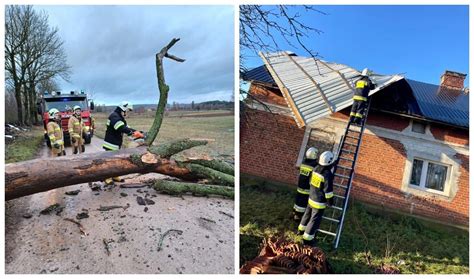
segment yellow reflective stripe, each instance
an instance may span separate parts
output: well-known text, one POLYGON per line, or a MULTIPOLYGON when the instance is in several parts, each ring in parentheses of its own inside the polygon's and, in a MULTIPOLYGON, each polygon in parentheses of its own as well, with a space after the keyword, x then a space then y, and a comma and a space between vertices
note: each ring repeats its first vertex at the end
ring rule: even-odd
POLYGON ((74 122, 73 125, 76 125, 74 126, 79 125, 81 124, 78 122, 74 122))
POLYGON ((298 230, 300 231, 304 231, 306 228, 306 226, 304 226, 300 224, 299 223, 298 230))
POLYGON ((367 82, 365 81, 359 80, 361 81, 357 81, 356 84, 356 88, 364 88, 367 84, 367 82))
POLYGON ((357 114, 356 112, 355 117, 360 118, 364 117, 363 116, 362 114, 358 113, 357 114))
POLYGON ((297 190, 298 193, 306 195, 309 195, 309 190, 303 189, 298 187, 297 190))
POLYGON ((88 131, 89 131, 89 126, 85 126, 84 125, 83 130, 88 131))
POLYGON ((367 101, 367 98, 362 96, 354 95, 353 98, 353 100, 362 101, 367 101))
POLYGON ((73 134, 74 130, 72 129, 70 129, 68 130, 70 134, 73 134))
POLYGON ((104 142, 102 146, 112 150, 119 150, 119 146, 117 145, 112 144, 107 142, 104 142))
POLYGON ((323 178, 325 177, 318 173, 313 171, 312 174, 310 184, 315 187, 318 188, 320 188, 321 183, 324 183, 325 179, 323 178))
POLYGON ((295 204, 294 207, 293 207, 296 212, 304 213, 306 209, 305 207, 301 207, 295 204))
POLYGON ((313 208, 318 209, 322 209, 326 208, 326 203, 322 203, 314 201, 310 199, 308 199, 308 204, 313 208))
POLYGON ((303 239, 309 241, 313 240, 315 236, 314 234, 312 235, 310 235, 306 233, 303 234, 303 239))
POLYGON ((61 129, 59 127, 55 127, 54 131, 55 130, 56 131, 60 131, 61 129))
POLYGON ((56 144, 56 143, 62 145, 65 143, 61 140, 58 140, 53 143, 56 144))
POLYGON ((110 120, 107 120, 106 125, 107 126, 111 125, 110 124, 110 120))
POLYGON ((333 197, 334 196, 333 192, 327 192, 329 193, 325 193, 325 198, 328 199, 333 197))
POLYGON ((300 167, 300 174, 305 176, 309 176, 311 172, 313 169, 312 167, 304 164, 301 164, 300 167))
POLYGON ((114 129, 116 129, 116 130, 122 126, 126 125, 125 124, 123 121, 119 121, 115 123, 117 124, 114 125, 114 129))

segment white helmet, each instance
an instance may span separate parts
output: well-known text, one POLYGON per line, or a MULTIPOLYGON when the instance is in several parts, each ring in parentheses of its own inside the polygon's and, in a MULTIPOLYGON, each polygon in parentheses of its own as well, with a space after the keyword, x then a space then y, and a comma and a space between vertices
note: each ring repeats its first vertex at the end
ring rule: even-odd
POLYGON ((127 111, 131 111, 133 110, 133 106, 132 103, 131 103, 127 101, 123 101, 120 106, 119 106, 121 110, 125 112, 127 111))
POLYGON ((310 147, 306 152, 305 154, 307 159, 317 159, 317 155, 318 151, 315 147, 310 147))
POLYGON ((50 117, 54 117, 56 113, 60 113, 58 112, 60 111, 55 108, 53 108, 49 110, 49 113, 50 117))
POLYGON ((362 70, 361 76, 368 77, 369 75, 369 70, 370 69, 366 68, 364 70, 363 68, 363 72, 362 70))
POLYGON ((319 165, 323 166, 327 166, 331 164, 334 158, 334 156, 332 152, 330 151, 324 151, 320 156, 319 161, 319 165))

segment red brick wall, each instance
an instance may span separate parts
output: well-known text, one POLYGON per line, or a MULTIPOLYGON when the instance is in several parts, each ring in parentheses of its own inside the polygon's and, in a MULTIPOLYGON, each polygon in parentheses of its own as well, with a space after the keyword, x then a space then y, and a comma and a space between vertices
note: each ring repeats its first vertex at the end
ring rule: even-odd
MULTIPOLYGON (((452 202, 406 194, 401 188, 406 160, 406 153, 402 144, 398 141, 365 134, 363 140, 358 159, 352 196, 358 200, 413 214, 464 225, 468 225, 469 167, 469 160, 467 156, 459 155, 455 157, 462 162, 461 174, 458 184, 458 190, 452 202)), ((241 125, 240 164, 241 172, 274 181, 292 185, 296 185, 297 171, 295 166, 304 134, 304 129, 297 128, 294 119, 289 116, 276 115, 266 112, 247 109, 247 124, 241 125)), ((396 121, 392 118, 384 123, 383 115, 371 114, 369 121, 373 125, 379 124, 386 128, 392 128, 396 130, 402 130, 409 124, 404 120, 396 121)), ((344 117, 344 113, 337 113, 336 117, 344 117)))
POLYGON ((365 134, 357 162, 356 173, 353 183, 353 189, 352 194, 354 198, 361 201, 377 205, 382 205, 388 208, 431 218, 459 224, 468 225, 468 216, 469 214, 468 203, 469 190, 468 157, 460 155, 456 158, 462 161, 462 165, 461 176, 458 185, 458 190, 455 197, 451 202, 433 198, 429 198, 413 195, 407 195, 401 189, 406 159, 406 154, 403 145, 398 141, 365 134))
POLYGON ((240 169, 241 173, 249 174, 265 178, 271 180, 291 184, 296 184, 298 171, 295 166, 304 134, 304 129, 299 129, 296 125, 294 119, 290 116, 286 116, 274 114, 267 112, 249 109, 244 112, 248 120, 241 125, 240 134, 240 169))
POLYGON ((438 124, 431 124, 430 126, 430 130, 433 135, 436 139, 452 143, 467 145, 469 144, 469 131, 455 128, 452 127, 442 126, 438 124))

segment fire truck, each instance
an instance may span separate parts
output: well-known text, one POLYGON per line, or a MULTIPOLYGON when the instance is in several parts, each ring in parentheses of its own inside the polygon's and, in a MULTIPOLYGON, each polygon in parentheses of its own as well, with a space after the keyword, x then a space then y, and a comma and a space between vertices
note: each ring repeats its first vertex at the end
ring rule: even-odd
POLYGON ((92 120, 91 111, 94 110, 94 102, 89 100, 86 93, 82 90, 80 91, 71 91, 65 94, 58 91, 54 91, 50 93, 46 92, 39 98, 38 105, 38 111, 42 116, 44 128, 44 136, 48 147, 51 147, 51 143, 47 133, 47 124, 50 118, 49 113, 48 113, 50 109, 55 108, 59 110, 61 115, 61 124, 64 135, 64 142, 66 145, 70 144, 70 136, 68 130, 68 123, 69 119, 73 113, 73 107, 77 105, 81 107, 82 111, 81 117, 86 128, 83 137, 86 144, 90 144, 94 131, 94 124, 92 120))

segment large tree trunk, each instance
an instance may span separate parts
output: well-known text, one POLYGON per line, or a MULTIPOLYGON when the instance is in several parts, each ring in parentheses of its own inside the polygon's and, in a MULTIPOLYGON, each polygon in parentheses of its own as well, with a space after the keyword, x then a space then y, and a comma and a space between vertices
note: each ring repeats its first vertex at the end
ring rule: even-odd
POLYGON ((182 140, 162 145, 150 147, 141 147, 121 150, 117 152, 101 152, 93 154, 86 154, 48 159, 41 159, 9 164, 5 165, 5 196, 6 200, 12 199, 70 185, 87 182, 100 181, 111 177, 133 173, 144 173, 155 172, 189 180, 195 176, 187 167, 178 165, 174 160, 170 159, 172 155, 192 147, 206 144, 206 141, 182 140))

